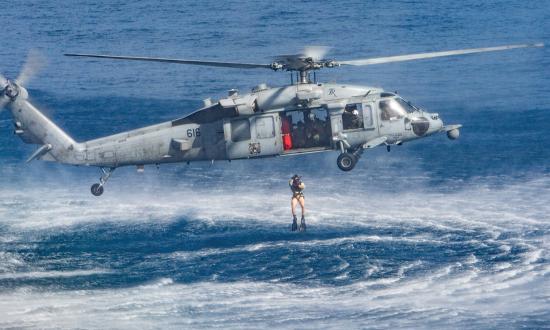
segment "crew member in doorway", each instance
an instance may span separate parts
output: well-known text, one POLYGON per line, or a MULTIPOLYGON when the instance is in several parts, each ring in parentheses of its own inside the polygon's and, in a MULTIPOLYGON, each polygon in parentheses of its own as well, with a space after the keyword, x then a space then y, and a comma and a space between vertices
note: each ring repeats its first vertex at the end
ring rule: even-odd
POLYGON ((357 104, 353 104, 351 105, 347 105, 344 112, 342 116, 343 122, 343 126, 344 130, 346 130, 362 128, 363 125, 362 120, 360 117, 360 114, 357 108, 357 104))
POLYGON ((282 118, 282 130, 283 148, 284 150, 288 150, 292 149, 293 145, 292 144, 292 138, 291 133, 292 129, 291 125, 292 117, 283 115, 281 118, 282 118))
POLYGON ((289 185, 292 192, 291 205, 291 209, 293 217, 293 221, 291 229, 293 231, 299 230, 300 231, 306 231, 305 214, 305 203, 303 191, 305 188, 305 184, 302 182, 301 177, 296 174, 289 180, 289 185), (298 229, 297 220, 295 209, 298 203, 300 204, 302 213, 300 225, 298 229))

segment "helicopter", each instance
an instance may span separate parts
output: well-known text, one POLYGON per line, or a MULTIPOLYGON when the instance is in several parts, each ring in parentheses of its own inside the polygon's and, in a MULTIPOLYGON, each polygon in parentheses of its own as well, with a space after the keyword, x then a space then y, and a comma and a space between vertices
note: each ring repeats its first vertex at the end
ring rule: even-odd
POLYGON ((257 85, 248 93, 241 94, 232 88, 226 97, 215 101, 209 98, 203 101, 203 107, 180 118, 154 125, 78 143, 48 118, 29 101, 29 95, 24 86, 36 71, 32 60, 28 60, 17 79, 11 81, 0 74, 0 111, 6 107, 10 109, 15 133, 25 143, 39 145, 38 149, 28 158, 27 162, 37 159, 79 166, 98 166, 102 172, 98 182, 92 185, 90 191, 95 196, 103 195, 105 185, 115 169, 124 166, 137 166, 138 171, 143 171, 145 165, 181 162, 250 159, 280 156, 287 156, 329 151, 338 151, 337 166, 344 171, 352 170, 365 150, 385 145, 389 152, 391 147, 442 132, 452 141, 460 136, 460 124, 445 125, 438 113, 430 113, 405 100, 400 96, 377 87, 317 82, 315 74, 317 70, 347 66, 363 66, 534 47, 544 47, 543 43, 476 48, 340 61, 326 57, 328 47, 307 47, 300 54, 276 56, 272 62, 263 64, 145 57, 71 53, 65 56, 102 59, 157 62, 242 69, 262 69, 291 72, 290 84, 279 87, 270 87, 264 83, 257 85))

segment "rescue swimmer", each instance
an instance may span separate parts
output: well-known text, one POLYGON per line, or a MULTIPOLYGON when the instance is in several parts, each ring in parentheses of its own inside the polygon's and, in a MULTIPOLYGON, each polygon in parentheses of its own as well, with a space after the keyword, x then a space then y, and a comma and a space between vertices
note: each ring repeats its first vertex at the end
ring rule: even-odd
POLYGON ((301 177, 296 174, 289 180, 289 186, 291 190, 292 194, 291 201, 291 210, 293 218, 293 222, 291 227, 291 231, 295 231, 298 230, 302 232, 306 230, 305 213, 305 200, 303 192, 305 188, 305 184, 302 182, 301 177), (299 228, 298 227, 296 213, 296 205, 299 203, 301 207, 301 220, 299 228))

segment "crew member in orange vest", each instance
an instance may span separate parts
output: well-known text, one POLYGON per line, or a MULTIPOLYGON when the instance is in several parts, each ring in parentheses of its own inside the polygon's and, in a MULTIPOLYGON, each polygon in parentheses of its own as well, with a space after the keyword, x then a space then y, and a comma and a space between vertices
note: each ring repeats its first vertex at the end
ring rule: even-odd
POLYGON ((291 125, 290 117, 286 116, 282 116, 282 132, 283 146, 284 150, 288 150, 292 149, 291 125))

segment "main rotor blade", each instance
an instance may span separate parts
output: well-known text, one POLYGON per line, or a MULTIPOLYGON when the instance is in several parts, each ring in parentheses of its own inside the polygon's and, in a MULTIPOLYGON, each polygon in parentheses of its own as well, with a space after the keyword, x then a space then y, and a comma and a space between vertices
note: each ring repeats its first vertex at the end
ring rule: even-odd
POLYGON ((385 57, 362 59, 343 61, 337 61, 341 65, 345 65, 360 66, 380 64, 416 60, 440 57, 461 55, 488 52, 507 50, 520 48, 539 47, 544 47, 544 43, 539 43, 535 44, 529 44, 509 45, 494 47, 478 48, 457 50, 434 52, 422 53, 405 55, 385 57))
POLYGON ((331 48, 326 46, 305 46, 302 52, 305 57, 310 57, 315 61, 319 61, 325 59, 326 54, 330 51, 331 48))
POLYGON ((259 64, 245 63, 225 62, 211 61, 193 60, 177 59, 161 58, 145 57, 123 56, 104 55, 92 54, 86 54, 68 53, 64 56, 81 57, 96 58, 109 59, 124 60, 141 61, 160 62, 206 66, 220 67, 239 68, 245 69, 264 68, 271 69, 271 64, 259 64))

